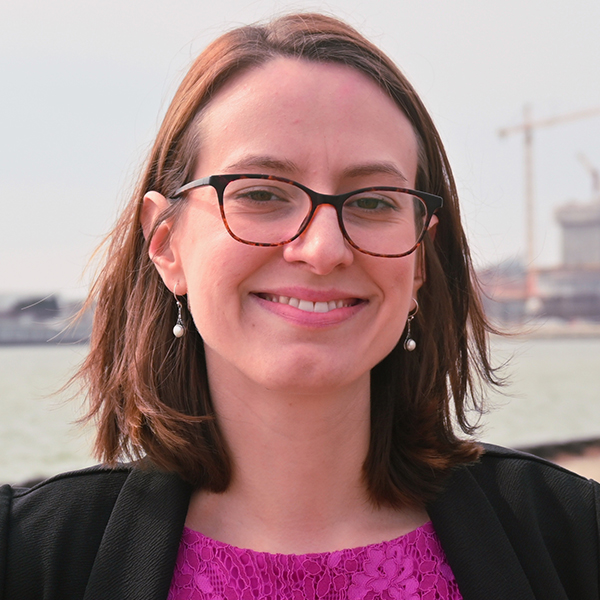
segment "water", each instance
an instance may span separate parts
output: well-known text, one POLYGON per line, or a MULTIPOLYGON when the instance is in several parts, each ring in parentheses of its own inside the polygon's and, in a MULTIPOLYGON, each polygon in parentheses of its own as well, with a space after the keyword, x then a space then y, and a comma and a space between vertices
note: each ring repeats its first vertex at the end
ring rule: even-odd
MULTIPOLYGON (((480 439, 503 445, 516 446, 600 436, 600 339, 542 339, 524 340, 493 340, 494 355, 499 361, 513 356, 507 372, 513 381, 505 390, 505 396, 494 394, 489 402, 494 408, 484 419, 480 439)), ((20 482, 94 464, 91 454, 92 431, 72 424, 81 414, 80 401, 66 402, 67 394, 50 395, 65 383, 85 354, 87 346, 32 346, 28 347, 0 347, 0 482, 20 482)))
POLYGON ((51 395, 64 385, 84 357, 87 350, 86 345, 63 346, 44 345, 40 346, 0 346, 0 482, 14 483, 94 464, 91 453, 92 430, 75 426, 74 422, 82 413, 79 409, 81 402, 75 401, 67 402, 69 395, 65 393, 51 395))
POLYGON ((493 356, 498 360, 511 359, 505 371, 510 378, 510 383, 504 390, 504 395, 496 394, 490 397, 491 412, 484 418, 484 427, 479 437, 485 441, 513 447, 567 441, 589 437, 600 438, 600 339, 566 339, 492 340, 493 356))

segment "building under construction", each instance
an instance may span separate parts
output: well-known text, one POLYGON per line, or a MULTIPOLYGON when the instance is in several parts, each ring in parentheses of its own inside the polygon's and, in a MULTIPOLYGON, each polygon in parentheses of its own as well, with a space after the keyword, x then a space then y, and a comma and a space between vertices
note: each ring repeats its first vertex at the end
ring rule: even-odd
POLYGON ((562 230, 562 252, 563 264, 554 268, 539 270, 537 279, 538 293, 541 304, 540 308, 544 316, 559 317, 565 319, 581 318, 585 319, 600 320, 600 199, 588 204, 571 203, 561 206, 555 214, 562 230))
POLYGON ((562 230, 562 263, 557 267, 541 269, 535 267, 533 173, 533 133, 535 129, 600 115, 600 107, 545 119, 533 120, 530 107, 524 106, 523 123, 498 130, 501 137, 515 133, 522 133, 524 142, 525 204, 526 244, 527 249, 526 268, 514 261, 495 266, 479 273, 483 294, 483 302, 489 316, 498 321, 521 321, 537 317, 554 317, 570 321, 578 319, 600 321, 600 172, 580 153, 579 158, 592 177, 592 201, 588 203, 569 202, 556 210, 556 217, 562 230))
POLYGON ((547 318, 552 317, 568 320, 582 319, 600 322, 600 198, 587 204, 571 202, 560 207, 555 214, 562 231, 562 264, 555 267, 534 270, 534 304, 528 288, 528 274, 522 264, 512 261, 479 272, 484 294, 484 305, 489 316, 498 321, 518 322, 536 316, 547 318))

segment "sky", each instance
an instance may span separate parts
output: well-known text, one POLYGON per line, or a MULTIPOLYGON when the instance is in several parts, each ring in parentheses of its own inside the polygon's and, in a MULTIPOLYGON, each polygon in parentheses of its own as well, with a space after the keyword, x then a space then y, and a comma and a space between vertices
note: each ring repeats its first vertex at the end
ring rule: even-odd
MULTIPOLYGON (((596 0, 365 0, 298 1, 254 0, 51 0, 4 1, 0 9, 0 293, 57 293, 65 297, 83 297, 94 269, 85 270, 93 251, 109 231, 128 196, 169 101, 194 57, 213 39, 228 29, 288 12, 314 10, 338 16, 353 25, 392 57, 416 88, 429 109, 446 145, 461 197, 463 218, 476 264, 482 266, 525 256, 523 134, 499 138, 498 129, 521 123, 524 104, 530 104, 536 120, 600 107, 600 3, 596 0)), ((592 178, 577 156, 582 153, 593 166, 600 169, 600 115, 534 130, 535 254, 539 267, 560 263, 560 235, 553 216, 556 207, 573 200, 584 202, 592 198, 592 178)))

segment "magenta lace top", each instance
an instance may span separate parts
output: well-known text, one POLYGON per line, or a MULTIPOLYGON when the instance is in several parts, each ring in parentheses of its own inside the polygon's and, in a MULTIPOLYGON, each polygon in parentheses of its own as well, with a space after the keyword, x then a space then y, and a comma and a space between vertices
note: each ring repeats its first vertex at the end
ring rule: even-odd
POLYGON ((411 532, 394 540, 362 547, 339 551, 299 555, 273 554, 237 548, 211 539, 198 532, 184 528, 168 600, 257 600, 463 600, 433 527, 430 522, 411 532))

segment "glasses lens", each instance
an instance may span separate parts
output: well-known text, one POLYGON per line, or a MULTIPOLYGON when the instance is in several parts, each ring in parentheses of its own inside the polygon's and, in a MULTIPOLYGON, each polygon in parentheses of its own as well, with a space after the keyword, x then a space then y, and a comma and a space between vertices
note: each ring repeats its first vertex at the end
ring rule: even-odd
MULTIPOLYGON (((303 226, 311 211, 312 202, 308 194, 293 184, 268 178, 241 178, 230 181, 223 192, 223 210, 227 227, 232 234, 243 241, 256 244, 280 244, 293 238, 303 226)), ((423 232, 428 212, 423 201, 414 195, 392 189, 375 188, 352 195, 346 200, 342 209, 344 227, 348 236, 357 247, 368 252, 385 255, 400 255, 413 249, 423 232)))
POLYGON ((410 251, 416 244, 423 232, 427 216, 426 206, 420 198, 404 192, 382 189, 373 189, 355 195, 346 200, 343 207, 343 219, 347 234, 356 245, 362 249, 376 254, 395 255, 410 251))
POLYGON ((311 201, 308 195, 301 189, 291 184, 269 179, 237 179, 228 184, 223 193, 223 210, 229 230, 237 237, 247 242, 261 244, 275 244, 287 241, 296 235, 310 211, 311 201))

